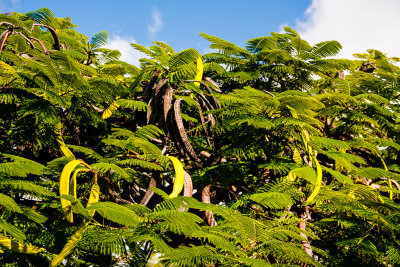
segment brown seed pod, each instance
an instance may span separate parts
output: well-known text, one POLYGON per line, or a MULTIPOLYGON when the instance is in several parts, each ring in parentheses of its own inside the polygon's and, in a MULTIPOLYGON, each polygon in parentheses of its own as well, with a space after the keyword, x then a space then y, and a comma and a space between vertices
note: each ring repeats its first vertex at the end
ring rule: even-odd
POLYGON ((140 203, 142 205, 147 206, 148 203, 154 194, 154 191, 151 190, 151 187, 156 187, 156 180, 154 178, 150 178, 150 182, 145 194, 143 198, 140 203))
POLYGON ((61 45, 59 39, 59 38, 54 28, 51 27, 47 25, 43 24, 33 24, 31 28, 31 30, 32 32, 35 26, 43 27, 47 28, 50 32, 54 40, 54 48, 55 50, 59 50, 61 49, 61 45))
MULTIPOLYGON (((208 115, 207 113, 207 122, 205 123, 211 122, 211 129, 212 135, 211 133, 212 146, 214 149, 214 140, 216 124, 215 119, 213 115, 209 113, 208 115)), ((204 96, 200 98, 203 102, 203 106, 205 107, 207 111, 210 111, 210 106, 209 101, 207 106, 207 100, 204 96)))
POLYGON ((199 115, 201 123, 204 133, 207 138, 206 138, 208 145, 212 146, 211 145, 208 135, 209 137, 209 134, 206 127, 203 113, 201 107, 201 106, 198 99, 196 98, 195 98, 199 113, 199 115))
MULTIPOLYGON (((211 185, 208 185, 204 187, 202 191, 202 202, 205 203, 211 203, 211 199, 210 192, 211 185)), ((205 211, 206 219, 207 217, 207 222, 209 226, 217 226, 217 222, 216 222, 214 217, 212 211, 205 211)))
POLYGON ((185 129, 183 123, 180 111, 180 104, 182 99, 181 98, 177 100, 176 100, 174 104, 174 114, 175 122, 177 127, 178 133, 181 138, 182 142, 182 144, 189 155, 192 158, 197 162, 201 162, 200 161, 195 152, 187 137, 185 129))
POLYGON ((178 131, 175 120, 174 111, 175 110, 171 109, 168 112, 167 116, 167 120, 166 124, 169 136, 174 143, 176 147, 182 156, 184 156, 189 160, 190 158, 186 152, 183 146, 183 143, 178 132, 178 131))
POLYGON ((0 37, 0 39, 3 38, 0 44, 0 52, 2 51, 4 44, 10 34, 10 31, 8 30, 4 32, 3 32, 0 37))
POLYGON ((169 84, 164 95, 163 111, 164 115, 164 122, 167 123, 167 119, 168 113, 171 107, 172 99, 174 92, 174 90, 169 84))
POLYGON ((153 97, 149 100, 148 104, 148 108, 149 107, 146 113, 146 121, 148 125, 150 121, 153 114, 154 106, 153 101, 154 103, 154 97, 153 97))
POLYGON ((193 185, 191 177, 185 170, 184 173, 184 191, 183 195, 188 197, 192 197, 193 191, 193 185))
POLYGON ((213 80, 209 77, 203 77, 204 80, 212 84, 214 86, 212 87, 211 87, 215 92, 222 93, 222 92, 219 88, 218 84, 213 80))

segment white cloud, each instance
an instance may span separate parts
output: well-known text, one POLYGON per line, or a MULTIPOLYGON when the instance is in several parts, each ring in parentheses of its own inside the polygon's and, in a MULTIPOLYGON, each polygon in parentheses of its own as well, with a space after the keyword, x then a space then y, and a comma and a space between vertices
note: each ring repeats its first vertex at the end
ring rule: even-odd
POLYGON ((162 16, 160 12, 159 12, 157 8, 154 8, 152 11, 152 20, 150 24, 148 26, 148 31, 150 35, 150 36, 154 37, 160 30, 162 27, 164 23, 162 20, 162 16))
POLYGON ((382 0, 378 1, 370 0, 313 0, 305 14, 306 18, 305 21, 297 21, 295 27, 303 39, 313 43, 329 40, 337 40, 342 44, 343 48, 339 55, 340 57, 351 58, 353 53, 363 53, 368 49, 376 49, 388 54, 390 56, 400 57, 400 33, 399 35, 400 23, 399 15, 400 7, 400 1, 396 0, 382 0))
POLYGON ((128 63, 134 65, 139 66, 139 59, 145 57, 145 54, 142 53, 133 48, 130 44, 132 43, 136 43, 136 41, 131 37, 122 37, 118 35, 114 35, 116 36, 111 36, 111 37, 105 46, 107 48, 111 49, 118 50, 121 52, 121 56, 120 60, 128 63))

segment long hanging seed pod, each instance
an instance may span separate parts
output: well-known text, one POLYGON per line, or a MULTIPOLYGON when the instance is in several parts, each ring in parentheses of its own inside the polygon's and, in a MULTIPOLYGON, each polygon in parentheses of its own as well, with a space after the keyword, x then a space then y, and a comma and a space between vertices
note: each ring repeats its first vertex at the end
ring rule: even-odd
POLYGON ((212 87, 211 87, 214 91, 218 93, 222 93, 222 92, 219 88, 218 84, 213 80, 209 77, 203 77, 204 80, 212 84, 214 86, 212 87))
MULTIPOLYGON (((211 203, 211 199, 210 192, 211 185, 208 185, 204 187, 202 191, 202 202, 205 203, 211 203)), ((205 211, 205 213, 208 225, 211 226, 217 226, 217 222, 216 222, 214 217, 212 211, 205 211)))
MULTIPOLYGON (((193 191, 193 186, 191 177, 185 170, 184 172, 184 176, 183 195, 186 197, 192 197, 193 191)), ((183 212, 189 208, 187 208, 187 204, 184 200, 183 202, 185 205, 186 206, 181 206, 178 210, 181 212, 183 212)))
POLYGON ((193 191, 193 185, 191 177, 185 170, 184 173, 184 191, 183 195, 188 197, 192 197, 193 191))
MULTIPOLYGON (((90 170, 90 166, 80 160, 73 160, 68 163, 64 167, 60 177, 60 181, 59 190, 60 196, 63 195, 68 195, 70 192, 70 177, 73 171, 77 166, 81 164, 89 168, 90 170)), ((62 198, 61 200, 61 204, 62 208, 66 213, 66 217, 68 221, 72 223, 73 221, 73 215, 71 209, 70 210, 71 205, 70 201, 67 200, 62 198)), ((73 186, 76 187, 76 185, 73 186)))
POLYGON ((61 46, 59 38, 54 28, 51 27, 47 25, 43 24, 33 24, 31 28, 31 30, 32 32, 35 26, 43 27, 47 28, 50 32, 54 40, 54 49, 56 50, 60 50, 61 48, 61 46))
POLYGON ((155 179, 154 178, 150 178, 150 182, 145 194, 143 198, 140 203, 142 205, 147 206, 148 203, 154 194, 154 191, 151 190, 151 187, 156 187, 157 183, 155 179))
POLYGON ((157 95, 160 91, 161 88, 167 83, 168 79, 169 78, 164 78, 160 80, 154 87, 155 91, 154 95, 157 95))
POLYGON ((45 54, 48 54, 48 51, 46 47, 42 41, 34 37, 29 37, 29 39, 35 41, 39 43, 43 50, 44 55, 45 54))
MULTIPOLYGON (((206 123, 211 122, 211 141, 212 141, 211 145, 213 148, 214 150, 214 141, 216 125, 215 119, 213 115, 209 113, 210 114, 207 114, 208 119, 206 123)), ((203 106, 205 107, 207 111, 210 111, 209 105, 207 105, 206 100, 205 102, 204 98, 200 98, 203 102, 203 106)))
POLYGON ((169 84, 164 95, 163 111, 164 117, 164 121, 167 125, 167 119, 168 113, 171 107, 172 99, 174 91, 174 90, 169 84))
POLYGON ((148 103, 148 107, 149 107, 146 113, 146 121, 148 125, 150 121, 152 116, 154 107, 153 103, 154 101, 154 97, 151 97, 151 98, 148 103))
POLYGON ((175 178, 173 186, 173 192, 168 196, 171 198, 177 197, 180 193, 182 190, 184 186, 184 180, 185 176, 183 167, 181 163, 177 158, 172 156, 168 156, 168 158, 172 161, 174 168, 175 174, 175 178))
POLYGON ((311 195, 307 198, 306 203, 310 202, 316 197, 320 190, 322 182, 322 169, 319 162, 316 157, 313 153, 313 148, 308 143, 310 140, 309 134, 306 130, 302 129, 302 136, 303 142, 309 156, 310 160, 310 161, 314 162, 317 172, 317 176, 316 185, 311 195))
POLYGON ((200 55, 197 59, 196 64, 197 69, 198 69, 195 79, 197 81, 201 81, 203 76, 203 64, 201 56, 200 55))
POLYGON ((168 113, 168 117, 167 118, 168 122, 166 124, 169 136, 174 143, 181 155, 187 157, 187 159, 191 159, 190 158, 185 150, 183 146, 183 143, 178 132, 178 129, 176 125, 174 111, 173 109, 170 109, 168 113))
POLYGON ((209 146, 211 146, 211 143, 209 138, 209 134, 206 127, 203 113, 201 107, 200 102, 199 104, 199 99, 195 98, 197 107, 198 107, 199 115, 201 123, 204 133, 206 137, 206 140, 209 146))
POLYGON ((217 109, 221 108, 221 106, 219 102, 212 93, 211 89, 208 86, 208 85, 201 81, 193 80, 186 80, 186 82, 192 82, 204 85, 204 86, 209 94, 212 100, 211 102, 213 103, 213 108, 217 109))
MULTIPOLYGON (((304 251, 311 257, 313 257, 313 251, 307 236, 305 233, 301 232, 300 235, 306 239, 304 240, 302 240, 301 243, 303 246, 304 251)), ((306 229, 306 223, 303 219, 300 223, 299 221, 299 229, 303 230, 304 232, 306 229)))
POLYGON ((180 112, 180 104, 182 99, 181 98, 174 102, 174 110, 175 120, 178 130, 178 132, 182 140, 183 145, 189 154, 196 162, 200 162, 194 150, 187 137, 180 112))
POLYGON ((1 52, 7 39, 11 32, 10 30, 6 30, 8 31, 3 32, 1 36, 0 35, 0 40, 2 36, 4 38, 1 40, 0 47, 0 52, 1 52))
POLYGON ((209 110, 211 110, 215 109, 215 108, 206 97, 203 93, 199 92, 197 92, 197 95, 202 99, 209 110))

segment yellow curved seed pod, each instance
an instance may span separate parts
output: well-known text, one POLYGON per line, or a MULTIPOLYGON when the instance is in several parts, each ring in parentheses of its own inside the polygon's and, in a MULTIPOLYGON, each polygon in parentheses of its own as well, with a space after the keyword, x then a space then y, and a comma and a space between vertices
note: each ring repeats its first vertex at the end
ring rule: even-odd
POLYGON ((322 169, 318 160, 313 155, 313 160, 316 166, 317 172, 317 178, 316 185, 312 193, 308 198, 306 202, 308 202, 312 201, 319 192, 321 187, 322 181, 322 169))
MULTIPOLYGON (((201 56, 197 58, 196 66, 197 66, 198 71, 195 78, 196 81, 201 81, 203 76, 203 64, 201 56)), ((201 83, 195 83, 199 88, 200 84, 201 83)))
MULTIPOLYGON (((90 168, 91 167, 86 164, 80 160, 72 160, 65 165, 61 174, 60 179, 59 191, 60 195, 68 195, 70 190, 69 189, 70 177, 72 172, 78 165, 82 164, 90 168)), ((61 199, 61 205, 63 210, 67 212, 66 217, 68 221, 72 223, 73 221, 73 215, 71 210, 67 211, 71 204, 70 205, 70 201, 69 201, 65 199, 61 199)), ((76 187, 76 184, 73 186, 76 187)))
POLYGON ((177 158, 172 156, 168 156, 168 157, 172 162, 174 167, 175 173, 175 179, 173 187, 173 192, 168 196, 171 198, 177 197, 179 195, 183 188, 184 182, 184 171, 183 167, 181 163, 177 158))
MULTIPOLYGON (((92 203, 95 203, 99 201, 99 198, 100 188, 98 184, 94 184, 92 187, 89 198, 87 205, 88 208, 92 203)), ((92 218, 94 216, 95 210, 89 210, 88 212, 92 218)))
POLYGON ((60 254, 57 255, 52 261, 50 267, 55 267, 59 265, 73 250, 75 248, 82 237, 84 233, 87 229, 89 224, 87 222, 83 222, 79 227, 76 232, 72 235, 70 239, 64 247, 60 254))
POLYGON ((22 244, 12 240, 5 236, 1 234, 0 235, 0 245, 14 252, 28 254, 36 254, 41 252, 45 250, 44 248, 40 248, 29 244, 22 244))

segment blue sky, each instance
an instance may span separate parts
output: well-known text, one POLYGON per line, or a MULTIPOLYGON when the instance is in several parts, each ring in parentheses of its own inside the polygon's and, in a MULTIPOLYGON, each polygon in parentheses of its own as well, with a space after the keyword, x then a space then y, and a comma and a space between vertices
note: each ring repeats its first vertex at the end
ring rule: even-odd
POLYGON ((349 58, 353 53, 362 52, 370 48, 378 49, 391 55, 400 57, 400 35, 398 31, 400 27, 400 18, 398 14, 400 7, 400 0, 250 0, 246 1, 232 0, 204 0, 200 1, 186 0, 166 0, 162 1, 152 0, 116 0, 112 1, 76 0, 63 1, 39 0, 0 0, 0 12, 6 12, 17 11, 22 13, 44 7, 50 8, 57 17, 70 17, 78 26, 77 31, 89 36, 106 29, 110 34, 110 41, 108 47, 121 50, 124 60, 136 64, 138 59, 141 55, 130 47, 129 43, 134 42, 148 46, 155 40, 163 41, 169 44, 177 51, 191 47, 196 49, 202 54, 208 52, 209 43, 197 35, 201 32, 220 37, 243 47, 247 39, 268 35, 272 32, 281 31, 283 26, 289 26, 297 30, 303 38, 311 43, 328 40, 338 40, 344 47, 340 56, 349 58))
POLYGON ((248 39, 269 34, 272 31, 279 31, 280 24, 294 24, 295 20, 301 18, 311 2, 310 0, 283 0, 279 1, 269 0, 260 0, 247 2, 227 0, 216 0, 188 1, 181 0, 159 1, 150 0, 142 1, 78 1, 22 0, 11 2, 7 5, 8 11, 16 11, 22 13, 44 7, 51 9, 57 17, 71 17, 73 23, 77 24, 80 32, 90 36, 102 30, 106 30, 115 35, 134 38, 140 44, 149 45, 152 41, 161 40, 166 42, 178 50, 184 49, 189 47, 200 48, 208 44, 197 35, 202 32, 228 39, 235 43, 244 44, 248 39))

